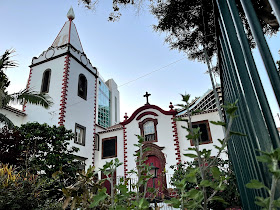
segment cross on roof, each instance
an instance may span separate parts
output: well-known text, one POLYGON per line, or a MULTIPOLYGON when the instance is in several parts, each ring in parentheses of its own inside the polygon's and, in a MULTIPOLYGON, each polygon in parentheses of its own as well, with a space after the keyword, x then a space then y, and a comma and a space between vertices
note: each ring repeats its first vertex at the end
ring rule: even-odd
POLYGON ((142 96, 147 98, 145 99, 147 100, 146 105, 149 105, 148 98, 151 94, 150 95, 147 91, 145 95, 142 96))

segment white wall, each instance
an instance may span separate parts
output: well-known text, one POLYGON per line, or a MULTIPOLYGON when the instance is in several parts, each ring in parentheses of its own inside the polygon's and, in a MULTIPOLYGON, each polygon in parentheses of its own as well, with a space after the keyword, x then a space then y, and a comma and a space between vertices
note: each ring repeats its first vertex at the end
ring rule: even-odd
MULTIPOLYGON (((7 117, 8 119, 12 121, 14 125, 19 126, 24 123, 23 122, 23 121, 26 116, 19 115, 15 113, 4 109, 0 109, 0 113, 1 113, 7 117)), ((4 126, 4 123, 2 126, 2 123, 0 123, 0 127, 4 126)))
POLYGON ((64 69, 65 56, 60 57, 45 63, 43 63, 37 66, 32 67, 32 72, 30 85, 30 89, 36 91, 40 92, 41 88, 43 72, 47 69, 51 69, 51 75, 50 80, 49 93, 48 93, 51 97, 54 104, 48 109, 42 108, 44 107, 28 104, 26 104, 26 109, 25 113, 29 116, 25 118, 24 123, 29 122, 33 122, 46 123, 50 125, 58 125, 58 121, 60 109, 60 105, 62 86, 63 73, 64 69))
POLYGON ((95 76, 91 74, 88 70, 84 69, 77 61, 70 57, 70 64, 68 84, 67 98, 65 118, 65 127, 75 132, 75 123, 77 123, 85 127, 86 127, 86 133, 85 146, 74 143, 74 140, 72 140, 70 146, 74 146, 79 148, 81 150, 76 154, 82 157, 87 158, 86 163, 87 167, 92 164, 92 160, 93 146, 94 137, 93 132, 94 134, 95 100, 95 86, 96 80, 95 76), (86 100, 78 96, 78 81, 80 73, 84 74, 87 80, 87 98, 86 100))
MULTIPOLYGON (((95 151, 95 170, 97 171, 101 168, 102 168, 105 163, 110 161, 113 159, 118 158, 123 164, 124 160, 124 151, 123 134, 123 130, 121 129, 122 130, 110 131, 112 132, 103 133, 99 134, 99 151, 95 151), (110 137, 114 137, 116 136, 117 138, 117 157, 102 159, 102 139, 108 138, 110 137)), ((117 168, 116 175, 119 176, 124 176, 124 165, 122 164, 121 166, 117 168)), ((100 174, 99 175, 100 177, 100 174)))

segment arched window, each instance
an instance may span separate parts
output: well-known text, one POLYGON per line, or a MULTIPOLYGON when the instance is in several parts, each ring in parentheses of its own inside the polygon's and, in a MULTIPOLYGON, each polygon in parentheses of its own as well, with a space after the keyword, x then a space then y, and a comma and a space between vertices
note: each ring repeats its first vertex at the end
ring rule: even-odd
POLYGON ((157 133, 156 126, 158 122, 157 119, 148 118, 139 123, 140 131, 141 129, 141 135, 144 137, 144 141, 148 141, 150 142, 157 141, 157 133))
POLYGON ((145 141, 155 141, 155 128, 154 123, 153 121, 149 121, 147 122, 143 125, 143 129, 144 133, 145 141))
POLYGON ((44 71, 42 79, 41 89, 41 93, 48 93, 49 91, 50 79, 51 75, 51 71, 52 70, 48 69, 44 71))
POLYGON ((78 96, 79 96, 84 99, 86 100, 87 98, 87 81, 86 77, 82 74, 79 75, 78 88, 78 96))

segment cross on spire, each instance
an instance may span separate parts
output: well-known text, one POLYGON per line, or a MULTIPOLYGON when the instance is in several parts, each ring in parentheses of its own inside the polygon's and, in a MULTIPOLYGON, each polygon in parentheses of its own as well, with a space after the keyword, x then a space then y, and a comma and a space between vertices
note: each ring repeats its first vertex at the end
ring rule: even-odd
POLYGON ((144 98, 145 96, 147 101, 145 105, 149 105, 148 98, 148 97, 152 95, 150 94, 149 94, 147 91, 145 95, 143 95, 144 98))

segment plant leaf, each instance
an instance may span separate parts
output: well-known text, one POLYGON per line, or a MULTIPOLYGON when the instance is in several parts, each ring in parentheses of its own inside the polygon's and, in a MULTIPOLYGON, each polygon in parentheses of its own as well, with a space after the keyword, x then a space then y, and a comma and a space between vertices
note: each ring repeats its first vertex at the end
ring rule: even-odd
POLYGON ((250 180, 250 182, 246 184, 246 187, 252 189, 260 189, 265 187, 265 185, 259 181, 254 179, 255 180, 250 180))
POLYGON ((211 121, 209 122, 215 125, 226 126, 226 123, 221 121, 211 121))
POLYGON ((90 206, 88 207, 93 208, 99 205, 100 202, 105 200, 108 196, 108 193, 107 195, 106 190, 108 189, 104 188, 100 190, 99 189, 97 195, 94 196, 93 200, 94 200, 90 205, 90 206))
POLYGON ((187 154, 183 154, 184 156, 192 158, 197 158, 198 156, 194 154, 188 153, 187 154))

